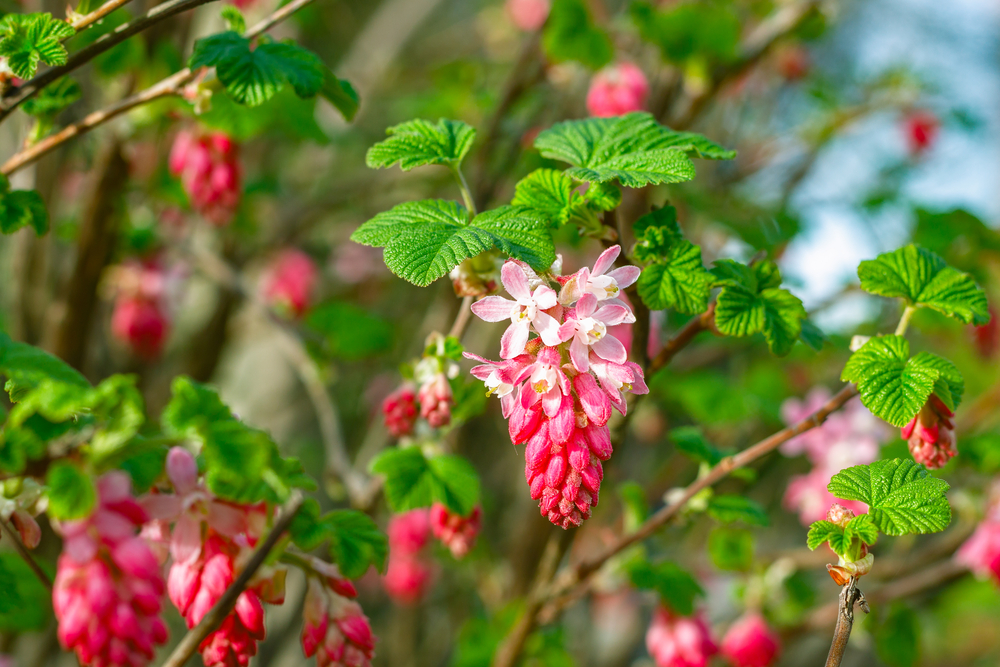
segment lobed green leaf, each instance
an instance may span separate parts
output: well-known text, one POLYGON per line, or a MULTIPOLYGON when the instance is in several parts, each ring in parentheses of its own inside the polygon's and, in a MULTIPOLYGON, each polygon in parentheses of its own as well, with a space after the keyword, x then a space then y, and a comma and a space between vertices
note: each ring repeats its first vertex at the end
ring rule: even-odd
POLYGON ((372 146, 367 153, 366 160, 367 165, 372 168, 387 168, 398 162, 402 171, 408 171, 414 167, 433 164, 457 167, 462 161, 472 147, 477 131, 465 122, 441 118, 436 124, 422 119, 411 120, 386 129, 389 138, 372 146))

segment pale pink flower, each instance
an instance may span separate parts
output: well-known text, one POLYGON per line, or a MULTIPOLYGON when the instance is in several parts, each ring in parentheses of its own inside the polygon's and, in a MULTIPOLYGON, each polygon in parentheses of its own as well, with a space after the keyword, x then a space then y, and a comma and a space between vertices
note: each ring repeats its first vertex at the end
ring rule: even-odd
POLYGON ((771 629, 759 613, 749 612, 732 624, 722 640, 721 651, 734 667, 767 667, 775 662, 781 650, 780 636, 771 629))
POLYGON ((518 400, 518 393, 514 391, 522 370, 534 363, 534 357, 528 354, 523 354, 508 360, 494 362, 466 351, 462 356, 482 363, 472 368, 470 372, 476 378, 483 381, 488 390, 488 394, 496 394, 501 401, 502 411, 504 418, 509 418, 518 400))
POLYGON ((515 384, 520 385, 520 407, 527 409, 540 402, 544 413, 553 419, 561 410, 565 410, 568 402, 569 410, 572 411, 572 403, 570 383, 566 374, 561 367, 561 357, 558 350, 552 347, 541 347, 533 363, 524 367, 515 379, 515 384))
POLYGON ((991 575, 1000 583, 1000 519, 994 516, 988 516, 978 526, 975 531, 958 550, 955 555, 956 561, 967 567, 979 577, 985 578, 991 575))
POLYGON ((590 363, 590 369, 600 382, 602 389, 607 393, 613 406, 623 415, 627 413, 627 404, 624 393, 643 394, 649 393, 649 389, 644 380, 644 375, 641 367, 633 362, 617 363, 601 358, 595 351, 591 351, 589 359, 590 363))
POLYGON ((551 7, 551 0, 507 0, 505 6, 508 15, 515 26, 524 31, 531 32, 539 30, 544 24, 549 14, 551 7))
POLYGON ((615 116, 641 110, 645 107, 649 89, 649 84, 646 76, 639 67, 629 62, 624 62, 606 68, 594 75, 587 96, 587 108, 592 116, 603 117, 615 116))
POLYGON ((261 287, 262 297, 268 304, 296 317, 301 316, 311 305, 313 292, 319 276, 318 270, 312 259, 305 253, 297 249, 288 249, 280 252, 263 277, 261 287))
POLYGON ((931 394, 927 402, 908 424, 901 429, 901 437, 908 442, 909 451, 916 461, 932 469, 943 467, 957 453, 953 421, 954 414, 936 395, 931 394))
POLYGON ((630 311, 624 323, 633 323, 635 319, 627 303, 621 299, 622 291, 636 282, 641 272, 639 267, 632 265, 611 269, 622 248, 618 244, 605 250, 595 262, 593 269, 583 267, 577 273, 560 280, 563 284, 559 294, 559 302, 565 306, 570 305, 587 294, 591 294, 599 301, 609 301, 615 305, 621 305, 630 311))
POLYGON ((558 337, 559 327, 557 320, 544 311, 554 308, 558 305, 557 294, 553 289, 544 285, 538 285, 532 293, 526 276, 516 262, 508 261, 501 268, 501 280, 508 293, 514 297, 514 301, 498 296, 487 296, 473 304, 472 311, 483 320, 490 322, 499 322, 509 318, 511 323, 501 338, 501 357, 505 359, 516 357, 524 352, 532 325, 547 345, 554 345, 560 342, 558 337))
POLYGON ((611 304, 598 307, 598 300, 592 293, 586 293, 579 299, 573 312, 567 314, 567 321, 558 328, 558 338, 562 341, 570 340, 570 357, 576 370, 582 373, 589 370, 590 349, 600 358, 618 364, 624 364, 627 359, 627 353, 621 342, 613 336, 608 335, 608 328, 626 321, 631 314, 624 306, 611 304))
POLYGON ((654 614, 652 622, 646 636, 646 646, 658 667, 706 667, 713 656, 718 652, 718 648, 712 638, 710 630, 699 612, 690 617, 679 616, 666 609, 661 607, 654 614))
POLYGON ((470 515, 464 516, 451 511, 441 503, 435 503, 430 509, 430 523, 434 536, 447 546, 455 558, 459 559, 464 557, 471 549, 481 528, 482 512, 480 507, 474 508, 470 515))

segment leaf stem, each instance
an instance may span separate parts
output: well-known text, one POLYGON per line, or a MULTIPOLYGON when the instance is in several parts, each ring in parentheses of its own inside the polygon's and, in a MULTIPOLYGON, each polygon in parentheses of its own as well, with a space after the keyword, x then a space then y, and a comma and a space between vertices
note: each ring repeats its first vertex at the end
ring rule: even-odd
POLYGON ((898 336, 904 336, 907 330, 911 319, 916 310, 916 307, 912 305, 907 305, 904 310, 894 333, 898 336))
POLYGON ((458 183, 466 207, 474 218, 477 214, 477 210, 469 187, 461 168, 457 165, 452 165, 451 169, 458 183))
POLYGON ((12 530, 8 522, 0 518, 0 528, 5 535, 11 540, 15 550, 45 587, 51 590, 53 585, 51 580, 48 576, 35 560, 21 541, 15 530, 12 530))

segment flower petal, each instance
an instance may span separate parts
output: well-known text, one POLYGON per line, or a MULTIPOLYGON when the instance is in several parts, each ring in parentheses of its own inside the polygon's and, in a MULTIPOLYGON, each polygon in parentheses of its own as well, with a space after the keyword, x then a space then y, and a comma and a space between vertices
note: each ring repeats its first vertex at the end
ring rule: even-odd
POLYGON ((593 318, 604 323, 607 327, 625 323, 628 318, 630 311, 622 306, 614 305, 604 305, 594 313, 593 318))
POLYGON ((510 359, 523 353, 529 336, 529 321, 525 320, 524 321, 513 323, 506 329, 501 339, 501 357, 505 359, 510 359))
POLYGON ((586 345, 581 341, 579 337, 574 337, 570 347, 570 356, 573 364, 577 371, 583 373, 589 371, 589 351, 586 345))
POLYGON ((501 281, 508 293, 517 300, 523 299, 527 300, 531 298, 530 288, 526 277, 523 271, 516 262, 511 261, 507 261, 503 266, 501 270, 501 281))
POLYGON ((623 290, 636 282, 641 274, 641 270, 638 266, 628 265, 611 270, 607 275, 614 279, 619 288, 623 290))
POLYGON ((517 306, 516 302, 509 300, 499 296, 487 296, 471 305, 471 309, 474 314, 485 321, 490 322, 498 322, 509 319, 513 310, 517 306))
POLYGON ((587 293, 582 295, 576 305, 576 315, 577 319, 583 319, 592 316, 595 311, 598 302, 596 296, 591 293, 587 293))
POLYGON ((556 306, 558 302, 558 298, 556 292, 551 288, 544 285, 540 285, 534 290, 533 298, 537 306, 541 310, 547 310, 556 306))
POLYGON ((563 337, 563 330, 559 323, 554 318, 543 312, 538 312, 533 322, 534 328, 539 334, 544 344, 551 347, 567 340, 572 336, 572 332, 571 328, 563 337))
POLYGON ((620 245, 615 245, 604 251, 599 257, 595 263, 592 273, 593 276, 603 275, 613 264, 620 253, 621 249, 620 245))
POLYGON ((595 353, 602 358, 618 364, 623 364, 627 359, 627 353, 623 345, 618 339, 613 336, 607 335, 596 341, 592 346, 595 353))

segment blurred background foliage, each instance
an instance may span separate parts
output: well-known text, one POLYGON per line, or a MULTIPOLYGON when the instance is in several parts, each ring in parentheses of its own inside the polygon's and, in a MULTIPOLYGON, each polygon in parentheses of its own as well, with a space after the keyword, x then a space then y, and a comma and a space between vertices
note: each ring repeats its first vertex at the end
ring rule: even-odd
MULTIPOLYGON (((857 262, 914 240, 975 277, 994 300, 1000 292, 997 115, 1000 78, 995 57, 1000 27, 997 4, 983 1, 881 0, 652 2, 617 0, 556 0, 540 33, 518 31, 501 1, 487 0, 319 0, 276 29, 316 52, 360 93, 360 112, 350 125, 324 100, 302 100, 287 91, 249 111, 216 94, 202 114, 180 98, 156 102, 63 147, 13 177, 14 187, 40 189, 49 208, 54 233, 37 239, 28 229, 0 240, 0 325, 14 337, 64 354, 93 381, 115 372, 137 373, 150 412, 161 410, 177 373, 212 382, 244 420, 268 431, 311 472, 326 466, 320 428, 293 359, 280 353, 280 334, 240 288, 205 269, 206 252, 222 258, 252 285, 278 249, 295 245, 321 266, 320 295, 299 326, 336 407, 339 433, 361 466, 390 441, 380 423, 379 402, 400 382, 400 365, 421 354, 428 333, 447 330, 459 307, 447 279, 420 290, 390 275, 376 251, 347 241, 352 230, 376 213, 411 198, 458 196, 446 169, 369 171, 363 154, 392 125, 413 117, 462 119, 479 129, 468 174, 479 207, 508 202, 518 178, 547 163, 530 147, 533 134, 559 120, 584 116, 586 90, 594 71, 619 60, 637 62, 650 81, 649 110, 670 127, 695 130, 740 153, 733 163, 701 163, 694 183, 628 191, 619 214, 630 223, 652 206, 672 202, 686 235, 701 246, 707 265, 719 256, 747 260, 761 250, 774 260, 830 340, 819 353, 800 345, 783 360, 770 356, 760 340, 701 337, 649 382, 654 399, 641 404, 608 470, 603 501, 578 535, 571 558, 593 550, 626 524, 697 475, 704 446, 729 453, 782 428, 781 404, 820 385, 836 390, 851 335, 887 330, 899 315, 896 304, 860 293, 853 275, 857 262), (110 336, 108 268, 130 258, 156 255, 182 275, 168 347, 155 362, 136 359, 110 336), (221 229, 200 224, 165 161, 177 129, 196 125, 221 130, 239 142, 245 190, 233 225, 221 229), (75 346, 66 344, 66 314, 81 306, 69 297, 80 253, 104 253, 95 303, 75 346)), ((836 589, 824 571, 825 556, 804 550, 805 529, 781 502, 789 476, 809 469, 802 459, 773 455, 719 485, 718 493, 744 495, 767 509, 769 526, 728 523, 700 513, 673 525, 602 573, 595 592, 530 638, 523 665, 651 665, 642 641, 655 594, 628 586, 627 561, 676 563, 698 577, 711 622, 724 624, 739 614, 749 590, 764 587, 767 615, 787 639, 782 665, 818 664, 827 649, 836 589)), ((469 419, 447 436, 483 477, 484 531, 472 555, 459 563, 440 549, 434 588, 416 608, 393 605, 372 573, 360 583, 361 599, 380 639, 376 665, 480 667, 513 623, 552 527, 538 512, 521 479, 521 454, 510 446, 497 402, 476 400, 469 419)), ((932 349, 954 361, 965 374, 968 398, 958 415, 960 455, 940 472, 951 481, 956 520, 944 535, 880 542, 872 588, 892 590, 892 581, 943 563, 974 527, 992 478, 1000 471, 1000 377, 996 337, 923 310, 914 319, 913 349, 932 349)), ((872 600, 873 614, 857 626, 845 665, 995 665, 1000 658, 1000 591, 956 570, 946 581, 872 600)), ((125 42, 94 61, 80 81, 80 98, 52 122, 56 127, 180 69, 196 37, 223 29, 217 5, 209 5, 125 42)), ((257 665, 298 664, 296 604, 274 612, 257 665)), ((591 262, 600 244, 567 228, 558 241, 568 272, 591 262)), ((44 628, 47 620, 0 607, 0 650, 24 627, 44 628)), ((467 350, 491 356, 501 328, 474 320, 464 341, 467 350)), ((32 131, 32 119, 21 115, 0 129, 0 151, 11 155, 32 131)), ((331 474, 318 498, 325 507, 343 506, 345 492, 331 474)), ((139 0, 107 18, 99 30, 109 31, 144 8, 139 0)), ((658 321, 656 345, 684 324, 674 313, 658 321)), ((273 8, 271 0, 257 0, 245 10, 250 24, 273 8)), ((31 11, 62 11, 50 0, 24 0, 31 11)), ((883 457, 906 452, 896 436, 883 446, 883 457)), ((73 39, 71 50, 98 36, 94 31, 73 39)), ((53 654, 39 653, 34 664, 57 664, 53 654)))

